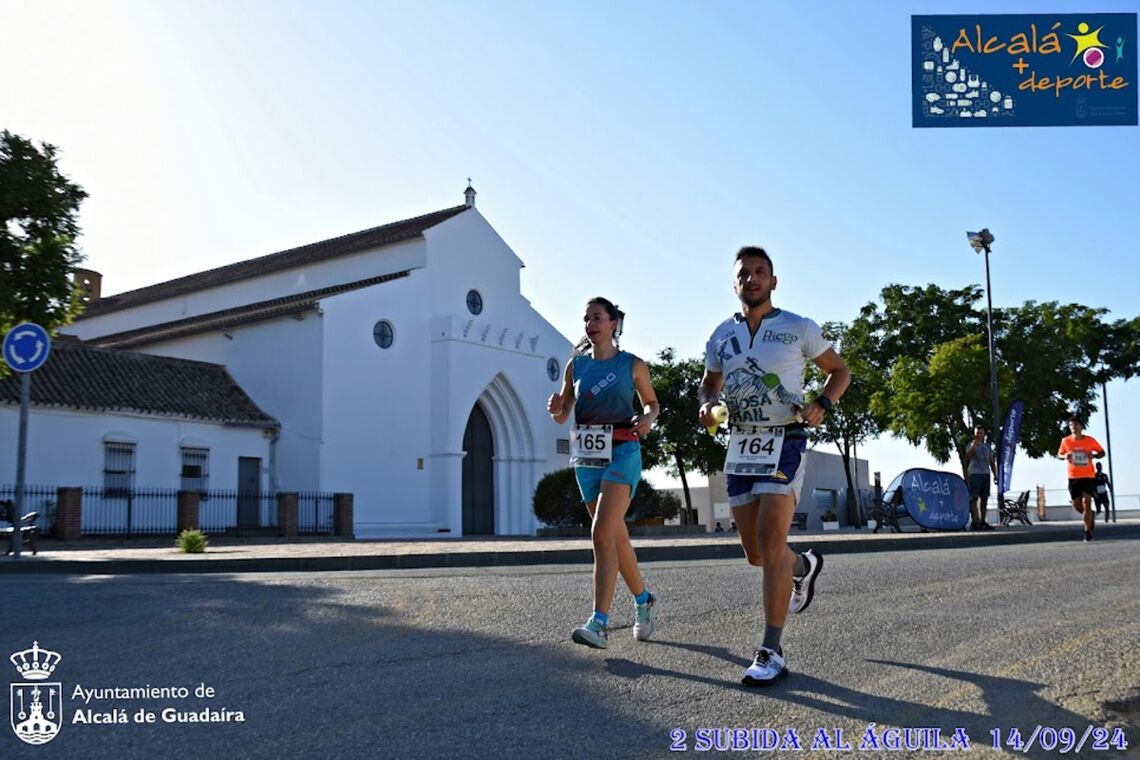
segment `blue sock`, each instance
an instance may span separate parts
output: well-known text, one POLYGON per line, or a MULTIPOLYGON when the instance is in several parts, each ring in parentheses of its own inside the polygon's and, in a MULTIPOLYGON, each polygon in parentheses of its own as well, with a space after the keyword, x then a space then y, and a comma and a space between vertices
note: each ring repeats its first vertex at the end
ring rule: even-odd
POLYGON ((646 587, 641 594, 635 595, 635 603, 638 605, 642 605, 648 602, 650 597, 650 593, 647 587, 646 587))
POLYGON ((596 609, 592 613, 592 618, 596 620, 603 626, 608 627, 608 615, 596 609))

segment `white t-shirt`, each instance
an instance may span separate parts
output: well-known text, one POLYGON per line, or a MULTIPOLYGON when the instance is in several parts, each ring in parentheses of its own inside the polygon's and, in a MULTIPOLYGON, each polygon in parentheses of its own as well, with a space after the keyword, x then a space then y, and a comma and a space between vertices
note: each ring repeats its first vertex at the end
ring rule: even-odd
POLYGON ((796 407, 804 406, 803 389, 806 362, 817 358, 831 347, 814 321, 787 311, 778 309, 763 319, 754 336, 750 335, 747 321, 738 313, 715 328, 706 346, 706 369, 724 375, 723 399, 730 411, 730 421, 734 424, 775 426, 791 424, 796 421, 796 407))

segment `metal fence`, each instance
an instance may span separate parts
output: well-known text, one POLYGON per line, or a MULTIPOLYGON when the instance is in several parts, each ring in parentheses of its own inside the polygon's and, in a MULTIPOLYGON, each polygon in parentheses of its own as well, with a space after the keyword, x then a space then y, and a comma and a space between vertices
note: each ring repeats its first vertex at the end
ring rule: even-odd
POLYGON ((306 492, 298 492, 298 535, 332 535, 334 526, 334 495, 330 493, 306 492))
MULTIPOLYGON (((121 488, 83 487, 82 492, 81 534, 95 536, 148 536, 171 535, 177 533, 178 490, 169 488, 121 488)), ((272 493, 212 490, 201 493, 199 503, 199 529, 210 535, 274 535, 278 524, 278 495, 272 493)), ((299 492, 297 507, 297 535, 332 535, 334 527, 334 497, 333 493, 299 492)), ((49 535, 54 526, 58 488, 50 486, 25 486, 24 513, 36 511, 41 534, 49 535)), ((0 499, 15 499, 15 485, 0 485, 0 499)))
POLYGON ((277 526, 277 498, 276 494, 227 490, 212 490, 202 493, 199 502, 199 528, 207 534, 255 534, 277 526))
POLYGON ((158 488, 117 488, 83 487, 82 494, 81 535, 123 536, 164 535, 177 533, 177 490, 158 488))

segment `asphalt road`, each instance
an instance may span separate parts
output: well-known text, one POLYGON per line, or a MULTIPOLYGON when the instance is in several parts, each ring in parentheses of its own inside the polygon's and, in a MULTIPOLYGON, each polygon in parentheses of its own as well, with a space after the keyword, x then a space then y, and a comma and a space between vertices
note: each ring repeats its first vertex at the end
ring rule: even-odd
MULTIPOLYGON (((945 745, 959 727, 970 740, 971 756, 1054 757, 1088 732, 1081 755, 1140 758, 1140 541, 1124 540, 835 556, 828 558, 811 610, 790 620, 783 641, 792 675, 772 690, 748 690, 738 683, 761 628, 759 571, 739 561, 657 563, 643 568, 660 601, 658 634, 647 644, 633 641, 631 597, 619 587, 608 651, 589 650, 569 642, 568 633, 589 613, 589 566, 300 574, 5 577, 1 593, 0 651, 4 656, 38 643, 62 656, 49 680, 62 683, 64 722, 57 736, 44 746, 24 745, 9 728, 0 729, 0 757, 42 758, 633 758, 672 757, 671 744, 721 755, 735 735, 710 729, 773 729, 736 735, 737 744, 796 738, 805 758, 834 754, 810 750, 822 728, 834 745, 838 728, 856 756, 924 757, 934 738, 911 732, 912 750, 887 751, 885 728, 938 728, 945 745), (203 709, 241 711, 244 722, 164 723, 164 711, 201 716, 203 709), (1025 741, 1041 725, 1030 752, 993 751, 993 731, 1019 728, 1025 741), (124 698, 109 689, 185 687, 188 695, 124 698), (75 722, 78 716, 126 717, 127 724, 75 722), (1124 752, 1096 748, 1122 737, 1129 745, 1124 752), (866 743, 870 723, 880 745, 866 743)), ((785 756, 761 750, 745 756, 785 756)), ((24 682, 10 667, 9 681, 24 682)))

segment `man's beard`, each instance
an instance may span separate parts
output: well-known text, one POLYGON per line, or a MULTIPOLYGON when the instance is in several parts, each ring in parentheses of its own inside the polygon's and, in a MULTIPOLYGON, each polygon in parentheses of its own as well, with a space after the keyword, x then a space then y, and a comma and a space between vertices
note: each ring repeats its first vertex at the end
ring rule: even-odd
POLYGON ((770 291, 768 292, 754 297, 750 299, 743 293, 739 293, 739 299, 741 303, 750 308, 755 308, 761 306, 770 301, 770 291))

